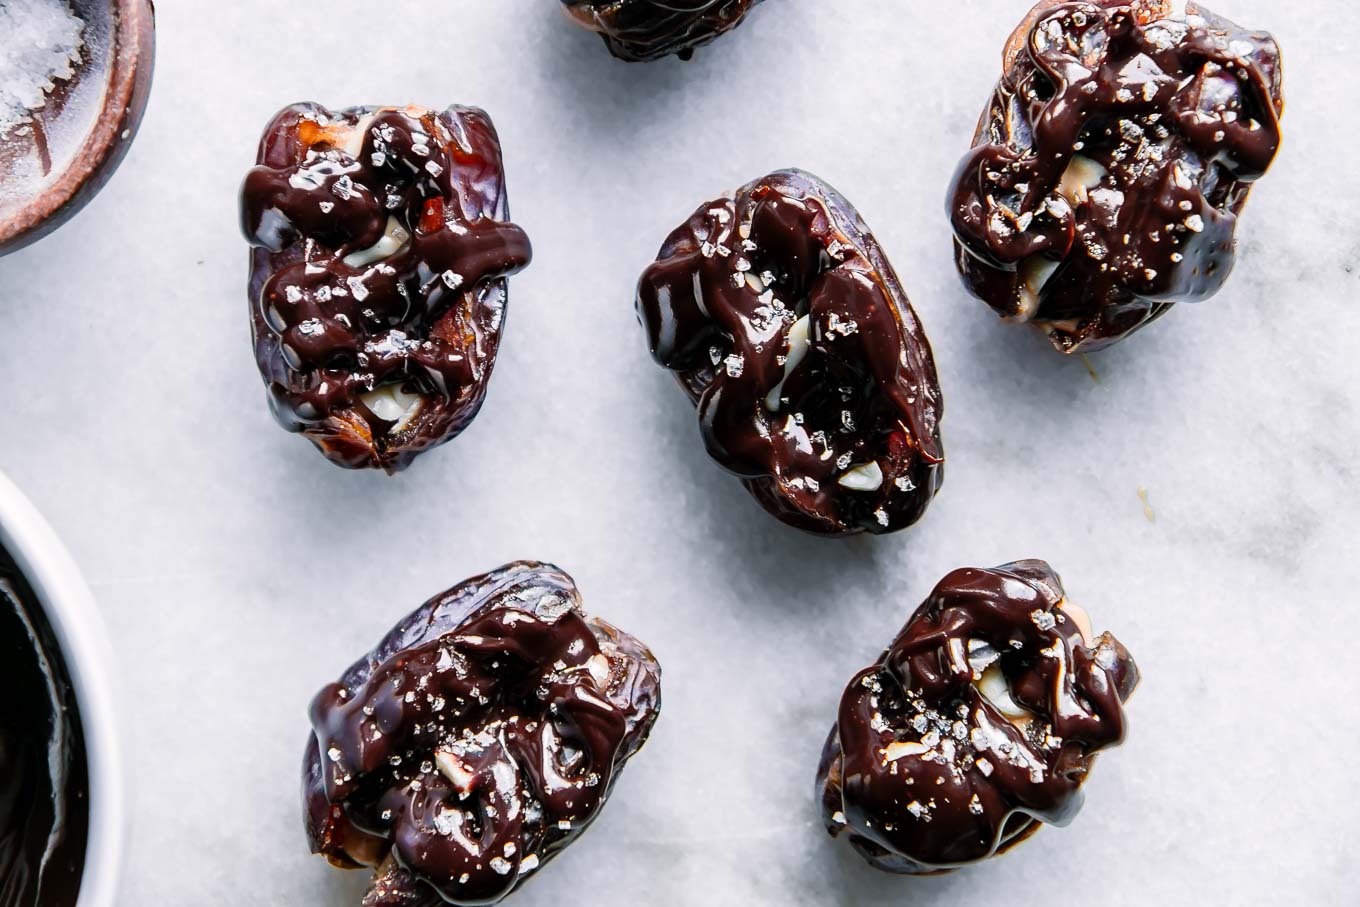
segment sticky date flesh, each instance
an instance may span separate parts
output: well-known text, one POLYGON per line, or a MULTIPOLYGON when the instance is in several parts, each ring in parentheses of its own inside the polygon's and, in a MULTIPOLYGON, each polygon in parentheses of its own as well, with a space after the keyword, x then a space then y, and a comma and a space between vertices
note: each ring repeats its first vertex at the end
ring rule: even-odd
POLYGON ((562 0, 566 12, 576 22, 600 35, 614 56, 630 62, 652 61, 674 54, 688 60, 695 48, 711 41, 739 25, 760 0, 622 0, 562 0))
POLYGON ((1122 742, 1126 731, 1123 705, 1138 682, 1138 672, 1127 650, 1109 633, 1094 637, 1085 612, 1068 602, 1059 577, 1046 562, 1030 559, 991 569, 964 568, 947 575, 905 625, 878 662, 858 673, 847 686, 818 770, 817 793, 828 833, 845 838, 874 867, 897 873, 933 873, 975 863, 1023 842, 1044 823, 1067 825, 1082 807, 1081 787, 1098 752, 1122 742))
POLYGON ((944 457, 939 434, 942 401, 930 345, 890 264, 854 208, 832 188, 809 173, 779 170, 703 207, 666 239, 656 262, 645 271, 638 286, 637 309, 655 361, 672 371, 697 408, 703 439, 712 458, 739 478, 767 511, 785 523, 819 534, 884 533, 904 528, 920 518, 942 482, 944 457))
POLYGON ((305 818, 311 848, 342 868, 374 867, 375 877, 364 907, 426 907, 496 903, 577 838, 596 817, 624 763, 643 745, 659 710, 659 665, 640 641, 582 612, 579 593, 569 576, 549 564, 518 562, 468 580, 428 602, 394 628, 378 647, 317 694, 311 706, 312 733, 304 761, 305 818))
POLYGON ((1280 51, 1269 34, 1246 31, 1196 5, 1160 0, 1077 2, 1044 1, 1017 28, 1006 49, 1003 75, 979 124, 973 147, 956 172, 949 202, 958 268, 966 287, 1003 317, 1039 326, 1061 352, 1092 351, 1116 342, 1166 313, 1175 302, 1206 300, 1222 287, 1234 265, 1236 224, 1252 184, 1266 172, 1279 148, 1282 105, 1280 51))
POLYGON ((478 109, 454 106, 440 113, 418 108, 354 108, 334 113, 316 104, 296 104, 281 111, 265 130, 256 166, 248 173, 241 194, 242 227, 250 243, 250 302, 257 361, 278 420, 287 429, 305 434, 333 463, 352 468, 404 469, 419 453, 457 436, 475 416, 485 397, 504 325, 508 276, 530 263, 531 247, 523 231, 509 221, 499 139, 489 117, 478 109))

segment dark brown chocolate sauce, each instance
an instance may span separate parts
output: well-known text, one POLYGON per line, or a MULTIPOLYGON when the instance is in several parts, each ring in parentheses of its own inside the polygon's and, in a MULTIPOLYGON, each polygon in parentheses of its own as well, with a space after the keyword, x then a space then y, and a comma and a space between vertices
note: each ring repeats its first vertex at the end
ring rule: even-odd
POLYGON ((1044 561, 1026 560, 991 569, 964 568, 948 574, 909 620, 879 661, 856 675, 847 686, 819 768, 816 788, 826 828, 833 837, 844 836, 874 867, 898 873, 933 873, 974 863, 1015 846, 1045 823, 1067 825, 1082 807, 1082 786, 1098 752, 1121 743, 1126 732, 1123 705, 1138 682, 1138 671, 1126 649, 1109 633, 1094 637, 1084 613, 1067 602, 1059 576, 1044 561))
POLYGON ((669 236, 638 284, 637 311, 655 361, 673 372, 697 408, 703 438, 711 457, 742 480, 766 510, 786 523, 818 534, 885 533, 909 526, 921 517, 943 480, 943 451, 938 429, 943 403, 930 345, 892 267, 855 209, 829 185, 805 172, 786 169, 756 180, 730 197, 709 202, 669 236))
POLYGON ((1252 184, 1266 172, 1279 148, 1282 101, 1279 48, 1267 33, 1247 31, 1191 2, 1184 16, 1173 14, 1171 0, 1060 2, 1045 0, 1019 25, 1006 51, 1004 74, 981 121, 973 148, 957 170, 949 201, 958 268, 969 290, 1003 316, 1039 325, 1061 352, 1091 351, 1111 344, 1163 315, 1175 302, 1204 300, 1219 291, 1234 265, 1236 223, 1252 184))
POLYGON ((694 50, 738 26, 761 0, 562 0, 567 13, 583 26, 600 34, 612 54, 621 59, 632 62, 653 61, 674 53, 686 61, 692 57, 694 50))
POLYGON ((86 758, 78 707, 60 649, 32 591, 8 555, 0 549, 0 690, 4 690, 4 704, 0 711, 0 907, 74 907, 80 887, 87 843, 89 802, 86 758))
POLYGON ((241 193, 242 228, 251 243, 250 300, 257 359, 277 418, 289 430, 305 433, 331 461, 349 467, 405 468, 420 453, 458 435, 480 410, 498 351, 507 303, 507 276, 526 266, 532 257, 529 239, 509 218, 499 139, 489 117, 479 109, 454 106, 440 113, 420 108, 353 108, 335 113, 315 104, 296 104, 280 112, 268 126, 241 193))
POLYGON ((644 744, 660 707, 660 668, 640 641, 581 611, 580 595, 569 576, 547 563, 518 562, 466 581, 433 599, 404 620, 371 652, 315 697, 311 709, 313 730, 303 764, 306 823, 312 849, 342 868, 373 867, 377 872, 364 907, 433 907, 438 904, 483 905, 500 901, 575 840, 598 815, 622 766, 644 744))

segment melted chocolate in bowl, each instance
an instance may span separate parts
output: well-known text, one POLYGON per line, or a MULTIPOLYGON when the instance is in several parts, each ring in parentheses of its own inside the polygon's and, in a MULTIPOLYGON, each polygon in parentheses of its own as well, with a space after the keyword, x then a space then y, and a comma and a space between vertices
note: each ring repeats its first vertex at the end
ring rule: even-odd
POLYGON ((70 678, 52 630, 37 603, 36 597, 7 552, 0 549, 0 688, 5 691, 5 704, 0 710, 0 907, 74 907, 79 892, 88 838, 89 796, 86 755, 79 712, 70 678))

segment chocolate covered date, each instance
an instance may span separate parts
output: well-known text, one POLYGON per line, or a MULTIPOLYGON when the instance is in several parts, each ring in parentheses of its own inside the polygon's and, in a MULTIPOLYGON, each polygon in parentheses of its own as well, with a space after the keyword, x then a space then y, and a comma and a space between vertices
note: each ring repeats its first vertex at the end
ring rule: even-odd
POLYGON ((786 169, 756 180, 732 195, 705 204, 667 238, 656 261, 641 275, 636 306, 655 361, 672 371, 697 408, 703 439, 712 458, 738 477, 766 510, 785 523, 819 534, 887 533, 918 521, 942 482, 944 456, 939 434, 942 400, 930 345, 893 269, 857 212, 839 193, 809 173, 786 169))
POLYGON ((707 43, 739 25, 760 0, 562 0, 566 12, 576 22, 601 36, 613 55, 629 62, 653 61, 674 54, 688 61, 696 47, 707 43))
POLYGON ((289 430, 305 434, 333 463, 352 468, 404 469, 419 453, 455 437, 475 417, 484 399, 504 328, 508 276, 529 264, 532 248, 522 229, 510 223, 499 139, 485 112, 455 105, 440 113, 417 107, 363 107, 334 112, 314 104, 296 104, 281 111, 268 126, 241 192, 242 229, 251 244, 249 294, 256 357, 277 419, 289 430))
POLYGON ((597 816, 622 766, 644 743, 660 708, 660 666, 640 641, 585 613, 572 578, 549 564, 518 562, 464 582, 427 603, 396 626, 376 648, 316 695, 311 707, 312 732, 304 760, 305 821, 311 848, 342 868, 372 867, 376 873, 363 907, 424 907, 495 904, 575 840, 597 816))
POLYGON ((1061 352, 1091 351, 1114 343, 1165 313, 1176 302, 1205 300, 1220 289, 1234 266, 1236 222, 1253 183, 1267 171, 1280 145, 1281 73, 1279 48, 1269 34, 1247 31, 1186 0, 1086 0, 1079 2, 1044 1, 1017 28, 1004 53, 1004 73, 980 122, 973 148, 958 167, 949 200, 958 269, 968 289, 1004 317, 1039 326, 1061 352))
POLYGON ((1085 612, 1067 600, 1059 578, 1044 561, 1027 560, 992 569, 961 568, 945 577, 907 623, 878 662, 858 673, 847 686, 819 768, 816 788, 825 824, 832 837, 843 837, 874 867, 897 873, 928 873, 960 868, 1011 848, 1035 832, 1042 822, 1066 826, 1082 807, 1082 787, 1098 752, 1122 742, 1125 732, 1124 704, 1138 682, 1138 672, 1126 649, 1108 633, 1095 637, 1085 612))

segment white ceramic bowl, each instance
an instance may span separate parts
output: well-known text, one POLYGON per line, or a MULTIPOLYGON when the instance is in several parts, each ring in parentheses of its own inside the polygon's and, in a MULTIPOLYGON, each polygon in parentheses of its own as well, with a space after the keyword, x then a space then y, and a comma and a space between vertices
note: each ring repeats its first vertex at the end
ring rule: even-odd
POLYGON ((89 837, 77 907, 114 907, 124 841, 124 789, 120 752, 116 735, 115 693, 112 684, 112 651, 93 597, 72 559, 51 528, 24 495, 0 473, 0 544, 7 550, 31 586, 51 626, 63 654, 79 708, 85 740, 89 777, 89 837))

